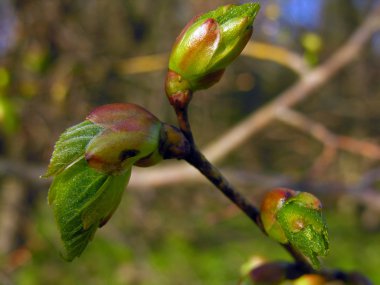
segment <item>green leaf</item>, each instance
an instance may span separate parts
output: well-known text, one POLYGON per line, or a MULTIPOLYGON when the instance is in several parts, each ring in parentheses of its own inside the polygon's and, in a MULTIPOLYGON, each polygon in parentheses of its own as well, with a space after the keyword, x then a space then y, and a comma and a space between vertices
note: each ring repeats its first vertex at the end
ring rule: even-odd
POLYGON ((87 120, 83 122, 67 129, 60 137, 55 146, 54 151, 52 155, 48 169, 44 177, 46 177, 59 174, 73 163, 79 159, 84 155, 85 149, 90 140, 92 139, 104 129, 100 126, 95 124, 87 120))
POLYGON ((310 259, 314 267, 319 268, 320 264, 317 256, 326 256, 328 252, 329 246, 327 227, 321 211, 311 208, 306 207, 298 201, 294 200, 293 201, 289 200, 281 209, 277 214, 278 220, 284 231, 286 236, 291 244, 299 250, 310 259))
POLYGON ((97 228, 105 224, 116 209, 120 202, 122 194, 128 182, 130 175, 130 170, 118 176, 109 175, 101 173, 89 167, 84 158, 74 163, 56 176, 49 190, 49 204, 52 206, 57 224, 61 234, 61 238, 65 249, 63 256, 66 260, 70 261, 81 254, 94 235, 97 228))

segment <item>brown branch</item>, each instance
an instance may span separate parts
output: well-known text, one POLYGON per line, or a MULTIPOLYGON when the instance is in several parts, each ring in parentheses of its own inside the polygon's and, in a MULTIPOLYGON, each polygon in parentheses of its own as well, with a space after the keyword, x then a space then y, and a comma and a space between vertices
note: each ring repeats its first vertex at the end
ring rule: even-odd
POLYGON ((182 108, 174 107, 177 117, 178 121, 178 125, 180 128, 180 129, 190 144, 193 144, 194 142, 193 133, 192 135, 191 127, 189 122, 188 111, 188 107, 186 104, 186 106, 182 108))
POLYGON ((276 118, 285 123, 300 130, 309 134, 316 139, 322 142, 326 147, 335 149, 338 148, 349 152, 358 154, 367 158, 379 160, 380 158, 380 146, 370 142, 336 134, 327 129, 326 127, 321 124, 310 119, 304 115, 300 113, 286 108, 282 108, 279 112, 276 113, 276 118))
MULTIPOLYGON (((222 168, 221 170, 231 183, 246 187, 251 187, 254 185, 265 188, 272 188, 281 185, 290 185, 296 182, 290 177, 281 174, 275 175, 268 175, 260 173, 255 173, 241 169, 222 168)), ((42 165, 34 163, 21 162, 12 160, 2 159, 0 157, 0 175, 12 176, 27 182, 34 186, 47 186, 51 184, 51 179, 42 179, 38 178, 46 171, 46 164, 42 165)), ((195 175, 193 180, 190 182, 207 183, 201 175, 195 175)), ((141 170, 143 168, 135 168, 133 172, 141 170)), ((154 187, 154 185, 150 185, 151 182, 147 182, 148 187, 154 187)), ((149 176, 144 178, 149 180, 149 176)), ((160 165, 160 167, 166 167, 160 165)), ((185 183, 187 181, 181 181, 185 183)), ((127 186, 131 188, 131 185, 127 186)))
POLYGON ((263 232, 265 232, 261 222, 259 210, 247 200, 238 192, 232 187, 228 181, 215 166, 213 166, 196 148, 193 144, 193 149, 186 158, 186 161, 193 166, 200 172, 215 186, 228 198, 246 214, 252 221, 256 223, 263 232))
MULTIPOLYGON (((253 204, 234 188, 216 167, 208 161, 204 155, 198 150, 194 142, 191 142, 191 151, 186 155, 185 160, 202 174, 222 193, 246 215, 251 221, 255 223, 264 234, 267 234, 261 220, 259 208, 253 204)), ((306 257, 302 254, 292 245, 288 243, 289 244, 280 244, 293 258, 296 263, 309 272, 314 271, 306 257)), ((186 124, 190 126, 189 122, 186 124)))
POLYGON ((166 53, 158 54, 146 56, 141 56, 123 60, 118 66, 118 71, 124 75, 135 74, 151 72, 163 70, 167 66, 168 56, 167 52, 166 53))
POLYGON ((249 57, 256 58, 262 60, 268 60, 272 61, 289 68, 297 73, 301 75, 306 73, 311 69, 307 63, 303 58, 303 57, 285 48, 266 43, 256 42, 250 41, 245 48, 241 54, 249 57))
POLYGON ((319 156, 315 161, 311 169, 310 173, 316 177, 320 176, 321 174, 325 172, 332 163, 334 160, 337 154, 337 149, 334 147, 330 147, 332 146, 325 145, 324 149, 323 150, 319 156))

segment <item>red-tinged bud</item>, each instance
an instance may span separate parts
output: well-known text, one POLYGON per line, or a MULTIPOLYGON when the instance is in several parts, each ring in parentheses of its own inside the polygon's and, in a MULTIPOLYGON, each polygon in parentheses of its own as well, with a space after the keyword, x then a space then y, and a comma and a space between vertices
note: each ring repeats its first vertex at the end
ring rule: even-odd
POLYGON ((297 192, 293 190, 284 188, 278 188, 274 190, 267 193, 261 205, 261 219, 265 229, 268 235, 279 242, 284 244, 288 242, 288 240, 281 226, 277 220, 277 214, 278 212, 288 199, 296 195, 297 192))
POLYGON ((277 188, 267 194, 264 198, 261 208, 261 218, 264 228, 269 236, 283 244, 289 243, 299 250, 310 259, 315 267, 319 266, 318 256, 326 256, 329 247, 327 229, 321 210, 322 206, 319 200, 312 194, 304 192, 297 192, 291 189, 277 188))
POLYGON ((271 263, 266 263, 252 269, 249 274, 250 278, 254 285, 279 285, 282 281, 286 280, 287 270, 288 264, 283 262, 269 262, 271 263))
POLYGON ((255 3, 248 3, 239 6, 233 5, 224 6, 192 19, 186 26, 177 39, 172 50, 169 61, 169 69, 166 81, 166 92, 171 103, 180 102, 184 106, 190 101, 191 97, 182 93, 191 93, 197 90, 208 88, 220 80, 225 68, 239 55, 244 48, 252 34, 253 29, 252 25, 259 9, 259 4, 255 3), (176 99, 170 98, 179 96, 176 99))
MULTIPOLYGON (((193 78, 200 77, 197 75, 208 73, 205 69, 207 68, 219 45, 221 40, 221 35, 218 23, 212 17, 204 20, 194 22, 183 34, 182 38, 177 39, 173 49, 169 63, 169 69, 170 69, 178 73, 188 80, 192 80, 193 78)), ((195 88, 197 82, 193 80, 190 84, 195 88)))
POLYGON ((156 117, 142 107, 132 104, 109 104, 96 109, 86 118, 91 122, 104 128, 104 130, 90 141, 86 148, 85 157, 90 167, 104 173, 113 174, 117 174, 125 171, 140 160, 146 159, 144 166, 152 165, 163 158, 156 154, 159 146, 160 135, 162 124, 156 117))
POLYGON ((168 97, 170 104, 180 109, 185 108, 190 101, 192 97, 192 93, 190 83, 180 75, 173 71, 169 70, 166 77, 166 84, 165 88, 168 95, 168 97))
POLYGON ((159 121, 154 115, 142 107, 138 105, 129 103, 115 103, 101 106, 93 110, 86 118, 88 120, 96 124, 108 129, 118 130, 122 131, 127 130, 135 130, 146 127, 146 125, 157 124, 159 121))

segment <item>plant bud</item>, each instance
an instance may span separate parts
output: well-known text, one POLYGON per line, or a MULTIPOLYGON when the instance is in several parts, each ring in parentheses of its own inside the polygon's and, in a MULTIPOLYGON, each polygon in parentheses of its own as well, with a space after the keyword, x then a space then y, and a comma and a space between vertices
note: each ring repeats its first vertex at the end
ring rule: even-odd
POLYGON ((280 210, 288 199, 294 196, 297 192, 293 190, 283 188, 279 188, 274 190, 267 193, 261 205, 261 219, 265 229, 268 235, 279 242, 283 244, 287 243, 288 241, 284 231, 283 232, 282 226, 278 223, 277 216, 278 211, 280 210))
POLYGON ((164 158, 180 158, 186 156, 190 150, 189 144, 181 131, 174 127, 160 122, 156 117, 142 107, 132 104, 111 104, 97 108, 87 116, 85 121, 67 129, 60 137, 56 144, 48 169, 44 177, 54 176, 54 180, 50 187, 48 199, 54 213, 64 247, 63 257, 69 262, 81 254, 93 237, 97 229, 107 223, 118 206, 129 180, 132 166, 150 166, 159 162, 164 158))
POLYGON ((294 285, 322 285, 327 284, 327 282, 325 278, 317 274, 306 274, 308 275, 303 275, 303 276, 299 278, 294 281, 294 285))
POLYGON ((347 278, 348 284, 353 285, 373 285, 373 284, 367 277, 360 273, 356 272, 352 272, 348 274, 347 278))
POLYGON ((279 242, 284 244, 289 243, 299 250, 310 259, 314 266, 319 267, 318 256, 326 256, 328 249, 328 239, 327 228, 321 212, 322 205, 318 199, 310 193, 302 192, 297 192, 291 189, 277 188, 267 194, 262 202, 261 211, 261 218, 265 229, 268 235, 279 242))
POLYGON ((164 159, 168 159, 172 158, 181 159, 185 158, 190 153, 191 147, 189 142, 181 131, 177 128, 171 125, 164 123, 161 131, 160 152, 164 159))
POLYGON ((87 146, 85 152, 85 157, 90 167, 104 173, 115 174, 122 172, 141 161, 140 165, 145 166, 153 165, 163 158, 158 154, 160 135, 160 131, 162 127, 162 123, 154 116, 142 107, 132 104, 112 104, 98 107, 86 118, 93 123, 104 128, 102 132, 91 140, 87 146))
POLYGON ((288 264, 283 262, 271 262, 269 263, 265 263, 257 267, 252 269, 249 274, 251 281, 256 285, 278 285, 286 279, 287 271, 288 264))
MULTIPOLYGON (((190 93, 200 89, 208 88, 220 80, 225 68, 239 55, 244 48, 252 34, 253 29, 252 25, 260 7, 258 3, 249 3, 241 5, 227 5, 194 18, 188 23, 176 40, 171 53, 169 61, 169 69, 166 81, 166 92, 171 102, 175 100, 170 97, 190 91, 190 93)), ((192 96, 185 96, 187 100, 192 96)))

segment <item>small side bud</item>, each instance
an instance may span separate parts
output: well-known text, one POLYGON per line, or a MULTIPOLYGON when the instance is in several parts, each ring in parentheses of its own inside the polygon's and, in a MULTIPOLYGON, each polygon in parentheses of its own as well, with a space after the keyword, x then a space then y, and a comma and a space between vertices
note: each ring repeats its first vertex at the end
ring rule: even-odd
POLYGON ((254 268, 250 271, 249 276, 254 285, 277 285, 286 280, 288 263, 282 262, 271 262, 269 263, 265 263, 259 266, 254 268))
POLYGON ((182 109, 186 107, 191 100, 192 94, 190 83, 180 75, 174 71, 168 70, 166 78, 165 90, 169 100, 170 104, 178 108, 182 109))
POLYGON ((324 277, 317 274, 306 274, 308 275, 303 275, 303 276, 299 278, 294 281, 294 285, 323 285, 327 283, 327 281, 324 277))
POLYGON ((181 131, 177 128, 171 125, 164 123, 161 130, 160 139, 160 152, 164 159, 168 159, 172 158, 181 159, 186 157, 189 153, 191 149, 189 142, 181 131))
POLYGON ((322 206, 319 200, 312 194, 304 192, 299 192, 289 189, 281 188, 277 188, 267 194, 264 198, 261 208, 261 218, 265 229, 268 235, 279 242, 284 244, 289 243, 299 250, 310 259, 312 263, 315 267, 319 267, 319 263, 318 256, 326 256, 329 246, 328 240, 327 227, 321 212, 322 206))

